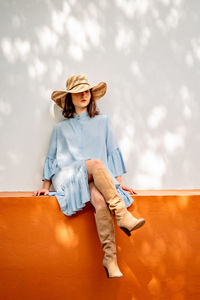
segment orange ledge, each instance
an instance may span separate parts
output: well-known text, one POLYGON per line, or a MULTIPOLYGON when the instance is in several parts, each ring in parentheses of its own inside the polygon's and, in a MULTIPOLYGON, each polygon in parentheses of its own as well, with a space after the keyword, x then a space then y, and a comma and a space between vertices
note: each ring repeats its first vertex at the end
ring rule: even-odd
POLYGON ((137 217, 143 217, 147 220, 145 226, 132 233, 130 238, 115 225, 119 266, 125 277, 118 279, 108 279, 102 265, 103 255, 96 231, 92 207, 89 202, 82 211, 71 217, 67 217, 61 212, 56 198, 47 196, 32 197, 32 192, 0 192, 0 291, 1 299, 27 300, 64 300, 68 299, 85 300, 101 299, 118 300, 125 299, 129 300, 174 299, 200 299, 200 239, 199 234, 200 190, 149 190, 147 191, 139 191, 134 197, 136 203, 128 209, 137 217))
MULTIPOLYGON (((200 189, 176 189, 170 190, 172 189, 162 190, 156 190, 150 189, 148 190, 136 190, 134 191, 138 194, 134 195, 134 197, 141 196, 162 196, 175 195, 173 196, 180 195, 200 195, 200 189)), ((0 198, 3 197, 32 197, 33 192, 31 191, 11 191, 13 192, 7 191, 3 191, 5 192, 0 192, 0 198)))

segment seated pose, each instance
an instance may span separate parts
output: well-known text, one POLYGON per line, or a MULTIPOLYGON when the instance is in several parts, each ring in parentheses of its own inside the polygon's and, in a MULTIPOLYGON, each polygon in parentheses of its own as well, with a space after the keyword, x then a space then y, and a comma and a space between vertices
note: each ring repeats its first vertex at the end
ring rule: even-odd
POLYGON ((67 80, 66 85, 66 91, 54 91, 51 96, 52 100, 60 107, 62 108, 65 119, 55 124, 51 137, 48 153, 45 162, 43 172, 43 185, 42 189, 35 191, 33 195, 38 196, 41 194, 48 195, 55 195, 62 211, 65 215, 70 216, 83 208, 89 200, 95 209, 94 213, 98 234, 104 253, 103 264, 109 278, 119 277, 123 276, 119 269, 117 262, 116 253, 115 235, 113 219, 114 214, 117 224, 124 232, 130 236, 132 230, 139 228, 145 223, 145 219, 136 219, 127 209, 133 201, 129 193, 135 193, 132 189, 123 185, 121 175, 127 172, 124 163, 121 152, 116 142, 108 116, 99 112, 95 102, 106 94, 107 85, 104 81, 94 86, 90 85, 87 78, 83 75, 74 75, 67 80), (52 182, 55 192, 48 192, 52 182))

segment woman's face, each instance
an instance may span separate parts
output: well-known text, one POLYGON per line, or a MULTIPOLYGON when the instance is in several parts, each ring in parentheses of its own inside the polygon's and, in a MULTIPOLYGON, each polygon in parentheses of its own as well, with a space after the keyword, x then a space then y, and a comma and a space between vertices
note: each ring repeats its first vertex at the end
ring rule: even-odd
POLYGON ((81 109, 81 110, 85 108, 87 108, 87 107, 90 102, 91 97, 91 93, 90 90, 88 90, 83 92, 77 93, 71 93, 72 99, 73 105, 74 103, 75 109, 76 111, 81 109))

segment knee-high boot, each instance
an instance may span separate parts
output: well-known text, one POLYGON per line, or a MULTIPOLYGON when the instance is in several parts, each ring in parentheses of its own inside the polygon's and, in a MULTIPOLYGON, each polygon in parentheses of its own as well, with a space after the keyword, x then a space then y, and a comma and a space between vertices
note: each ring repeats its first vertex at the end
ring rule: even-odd
POLYGON ((122 277, 123 275, 120 271, 117 263, 116 252, 115 234, 114 227, 113 218, 107 206, 105 206, 94 213, 97 229, 98 234, 104 253, 104 255, 103 264, 106 270, 108 278, 113 278, 122 277))
POLYGON ((126 234, 130 236, 132 230, 134 230, 144 225, 145 221, 143 218, 139 219, 134 218, 132 215, 127 209, 124 202, 121 198, 119 194, 118 194, 114 183, 111 176, 105 168, 100 168, 96 170, 97 171, 93 174, 93 178, 96 188, 101 192, 109 206, 110 211, 113 211, 115 215, 117 223, 118 226, 125 231, 126 234))

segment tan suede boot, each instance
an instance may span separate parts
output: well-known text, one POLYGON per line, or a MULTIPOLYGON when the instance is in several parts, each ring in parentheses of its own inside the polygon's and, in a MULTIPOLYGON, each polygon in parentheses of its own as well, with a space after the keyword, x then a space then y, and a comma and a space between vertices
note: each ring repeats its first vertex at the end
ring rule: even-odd
POLYGON ((117 225, 129 236, 131 235, 131 231, 137 229, 143 225, 144 225, 145 221, 143 218, 139 219, 134 218, 132 215, 127 209, 124 202, 121 198, 119 194, 118 194, 114 183, 111 176, 105 168, 99 168, 93 175, 93 177, 94 183, 98 190, 101 192, 109 206, 110 211, 113 211, 115 215, 117 221, 117 225))
POLYGON ((111 214, 107 206, 105 206, 94 213, 97 229, 98 234, 104 253, 103 265, 104 265, 107 275, 110 278, 115 278, 122 277, 123 275, 120 271, 118 265, 117 266, 116 250, 115 235, 113 219, 111 214))

